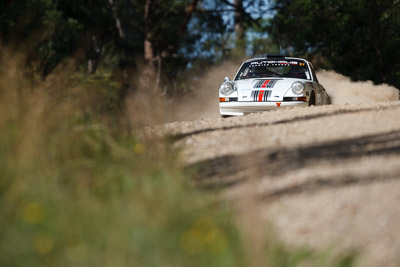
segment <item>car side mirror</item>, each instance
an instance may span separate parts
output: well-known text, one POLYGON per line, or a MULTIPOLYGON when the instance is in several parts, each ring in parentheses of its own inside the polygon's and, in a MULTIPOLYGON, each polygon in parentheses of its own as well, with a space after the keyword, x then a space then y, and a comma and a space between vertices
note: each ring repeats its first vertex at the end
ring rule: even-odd
POLYGON ((229 77, 225 77, 224 80, 225 82, 229 82, 230 80, 230 78, 229 77))

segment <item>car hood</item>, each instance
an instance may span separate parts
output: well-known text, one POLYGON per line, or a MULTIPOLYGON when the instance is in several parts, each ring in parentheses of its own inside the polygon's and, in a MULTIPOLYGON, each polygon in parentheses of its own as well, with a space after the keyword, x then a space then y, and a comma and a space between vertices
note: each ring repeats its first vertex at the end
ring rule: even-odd
POLYGON ((238 101, 282 101, 285 94, 291 87, 294 82, 299 81, 299 79, 287 78, 282 79, 280 78, 261 78, 259 79, 253 79, 239 80, 235 82, 238 92, 238 101))

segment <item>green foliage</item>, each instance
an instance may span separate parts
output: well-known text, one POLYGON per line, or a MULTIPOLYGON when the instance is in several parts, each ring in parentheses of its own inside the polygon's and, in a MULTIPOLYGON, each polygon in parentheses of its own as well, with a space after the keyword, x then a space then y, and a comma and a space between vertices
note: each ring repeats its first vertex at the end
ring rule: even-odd
MULTIPOLYGON (((1 106, 9 112, 1 112, 0 123, 0 183, 0 206, 2 213, 0 224, 0 266, 130 266, 134 265, 145 266, 243 266, 238 232, 231 220, 230 210, 227 205, 188 186, 186 178, 177 165, 176 151, 167 144, 139 141, 122 127, 104 123, 97 119, 96 110, 84 109, 69 96, 59 98, 53 89, 50 94, 37 88, 20 99, 14 93, 17 85, 9 80, 2 79, 8 86, 1 86, 1 106)), ((100 84, 92 77, 83 82, 84 87, 91 83, 100 84)), ((107 80, 107 74, 97 79, 107 80)))
MULTIPOLYGON (((28 64, 45 78, 63 61, 73 57, 77 66, 84 66, 90 74, 95 73, 99 65, 108 66, 110 71, 117 72, 121 69, 137 71, 144 58, 144 40, 150 41, 153 59, 146 59, 154 65, 160 64, 154 59, 162 57, 161 67, 163 83, 167 85, 174 82, 178 74, 187 69, 191 62, 198 60, 215 62, 231 56, 235 44, 233 15, 235 8, 223 0, 211 1, 198 1, 195 9, 192 14, 189 9, 193 1, 159 0, 144 1, 120 0, 107 1, 103 0, 73 1, 63 0, 34 0, 30 1, 4 1, 0 2, 0 29, 2 33, 1 41, 3 45, 16 46, 26 54, 28 64), (108 61, 111 57, 116 64, 111 64, 108 61), (146 14, 146 2, 148 7, 146 14)), ((244 3, 252 16, 242 14, 244 29, 254 21, 254 15, 259 18, 265 8, 264 1, 252 0, 244 3)))
MULTIPOLYGON (((262 57, 268 54, 280 54, 280 42, 278 37, 276 40, 267 36, 265 30, 265 28, 270 24, 267 20, 264 25, 256 26, 252 27, 252 34, 248 40, 249 48, 253 57, 262 57)), ((279 34, 277 29, 273 30, 270 34, 271 36, 279 34)))
POLYGON ((46 76, 67 56, 71 54, 75 47, 75 45, 82 31, 83 26, 74 18, 65 18, 60 10, 53 9, 49 9, 44 11, 43 24, 46 30, 42 38, 42 40, 38 45, 38 50, 41 56, 41 63, 40 68, 44 76, 46 76))
POLYGON ((76 97, 80 97, 81 98, 86 95, 87 100, 85 101, 91 108, 95 113, 104 114, 111 114, 114 112, 120 112, 121 110, 123 100, 122 89, 122 85, 117 82, 113 74, 104 70, 105 69, 101 69, 92 75, 83 74, 81 73, 74 75, 71 82, 78 88, 76 97))
POLYGON ((303 266, 318 267, 322 266, 327 267, 331 267, 335 266, 340 267, 346 267, 357 266, 357 258, 358 254, 356 251, 350 250, 344 253, 333 250, 335 249, 330 249, 323 251, 316 252, 308 248, 296 248, 284 245, 278 241, 271 242, 272 238, 269 238, 270 244, 267 244, 267 254, 269 257, 265 259, 268 263, 268 266, 275 266, 286 267, 303 266))
MULTIPOLYGON (((400 55, 400 38, 397 34, 400 30, 400 2, 391 0, 378 1, 374 0, 333 1, 329 0, 281 0, 276 2, 276 14, 271 23, 270 33, 278 26, 284 47, 288 49, 294 48, 296 54, 304 55, 321 61, 321 66, 333 69, 356 80, 371 80, 377 83, 388 83, 400 88, 400 80, 397 74, 400 69, 400 64, 397 59, 400 55)), ((276 41, 278 36, 273 35, 276 41)))

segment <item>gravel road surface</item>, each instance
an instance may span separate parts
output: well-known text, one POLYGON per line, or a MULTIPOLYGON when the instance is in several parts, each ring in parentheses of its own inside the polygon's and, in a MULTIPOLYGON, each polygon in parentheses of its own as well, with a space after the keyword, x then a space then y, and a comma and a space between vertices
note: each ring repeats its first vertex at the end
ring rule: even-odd
MULTIPOLYGON (((153 134, 168 134, 182 150, 182 156, 185 166, 196 169, 195 183, 204 188, 222 187, 227 198, 241 204, 244 215, 251 208, 253 215, 248 217, 249 225, 265 225, 270 222, 281 239, 289 244, 309 246, 320 249, 332 247, 355 248, 361 251, 360 266, 400 266, 400 101, 379 103, 336 105, 279 110, 226 119, 207 119, 185 122, 176 122, 150 129, 153 134)), ((254 227, 253 231, 261 230, 254 227)))

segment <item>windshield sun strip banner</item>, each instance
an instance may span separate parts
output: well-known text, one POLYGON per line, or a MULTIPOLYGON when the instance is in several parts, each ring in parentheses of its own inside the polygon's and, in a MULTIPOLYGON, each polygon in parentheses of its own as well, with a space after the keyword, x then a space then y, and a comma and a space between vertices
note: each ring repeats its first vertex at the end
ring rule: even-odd
POLYGON ((304 66, 304 64, 303 62, 295 61, 290 61, 282 60, 280 61, 256 61, 250 62, 250 66, 281 66, 296 65, 301 64, 299 65, 304 66))

